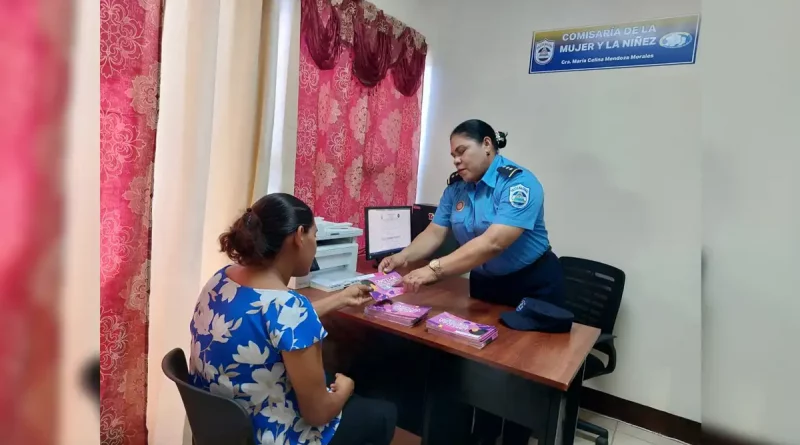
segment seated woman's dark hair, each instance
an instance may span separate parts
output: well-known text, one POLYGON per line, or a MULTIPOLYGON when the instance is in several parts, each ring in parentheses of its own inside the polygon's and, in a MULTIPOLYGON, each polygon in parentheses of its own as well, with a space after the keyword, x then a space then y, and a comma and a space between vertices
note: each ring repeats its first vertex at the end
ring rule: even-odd
POLYGON ((467 137, 481 144, 487 136, 489 137, 496 152, 500 149, 506 147, 508 132, 496 132, 487 122, 477 119, 471 119, 458 124, 450 135, 451 139, 455 135, 459 135, 467 137))
POLYGON ((273 193, 265 196, 260 199, 233 223, 231 227, 219 237, 220 248, 231 260, 243 266, 259 267, 264 265, 275 257, 281 249, 286 238, 296 232, 300 226, 309 231, 314 224, 314 218, 312 210, 301 200, 289 194, 283 193, 273 193))

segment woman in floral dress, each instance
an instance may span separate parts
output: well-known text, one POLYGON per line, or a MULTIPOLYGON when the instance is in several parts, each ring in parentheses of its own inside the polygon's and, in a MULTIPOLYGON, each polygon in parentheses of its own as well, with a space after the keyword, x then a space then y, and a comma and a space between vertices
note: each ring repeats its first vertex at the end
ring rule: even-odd
POLYGON ((344 307, 362 305, 371 300, 369 287, 357 285, 312 303, 305 297, 287 287, 290 277, 307 275, 316 253, 316 228, 312 211, 306 204, 292 195, 276 193, 264 196, 235 221, 229 230, 220 236, 221 249, 235 264, 227 266, 213 275, 200 294, 190 327, 192 338, 190 365, 190 382, 195 386, 234 400, 250 412, 256 443, 263 445, 282 444, 345 445, 389 445, 393 437, 396 420, 396 407, 387 402, 354 396, 354 381, 339 373, 329 386, 323 368, 321 342, 328 334, 319 320, 324 314, 344 307))

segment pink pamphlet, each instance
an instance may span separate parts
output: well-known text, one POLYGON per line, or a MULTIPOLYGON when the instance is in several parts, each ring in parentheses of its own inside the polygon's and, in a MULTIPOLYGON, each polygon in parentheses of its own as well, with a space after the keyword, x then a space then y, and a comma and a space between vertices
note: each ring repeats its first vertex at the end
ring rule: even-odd
POLYGON ((396 272, 392 272, 388 274, 378 273, 368 279, 360 281, 361 283, 371 287, 372 289, 371 295, 377 302, 389 300, 404 293, 404 289, 402 285, 402 276, 396 272))

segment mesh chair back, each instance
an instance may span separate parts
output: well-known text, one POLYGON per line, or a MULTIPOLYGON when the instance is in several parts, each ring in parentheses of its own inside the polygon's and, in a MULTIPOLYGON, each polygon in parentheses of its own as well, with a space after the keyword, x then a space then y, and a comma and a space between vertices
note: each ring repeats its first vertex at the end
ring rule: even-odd
POLYGON ((600 329, 603 334, 611 334, 618 314, 625 283, 625 274, 622 270, 606 264, 590 260, 572 257, 561 257, 560 261, 564 271, 566 299, 566 307, 574 313, 576 322, 600 329))

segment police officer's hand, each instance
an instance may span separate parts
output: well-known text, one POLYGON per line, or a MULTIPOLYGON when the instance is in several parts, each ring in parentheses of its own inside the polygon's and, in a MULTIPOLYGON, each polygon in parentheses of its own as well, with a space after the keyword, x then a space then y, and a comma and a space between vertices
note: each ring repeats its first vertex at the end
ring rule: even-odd
POLYGON ((406 291, 417 292, 422 285, 429 284, 435 282, 438 278, 431 267, 426 266, 415 270, 403 277, 403 284, 406 291))
POLYGON ((402 268, 407 266, 407 261, 404 255, 401 252, 394 255, 384 258, 379 265, 378 271, 384 273, 388 273, 398 268, 402 268))

